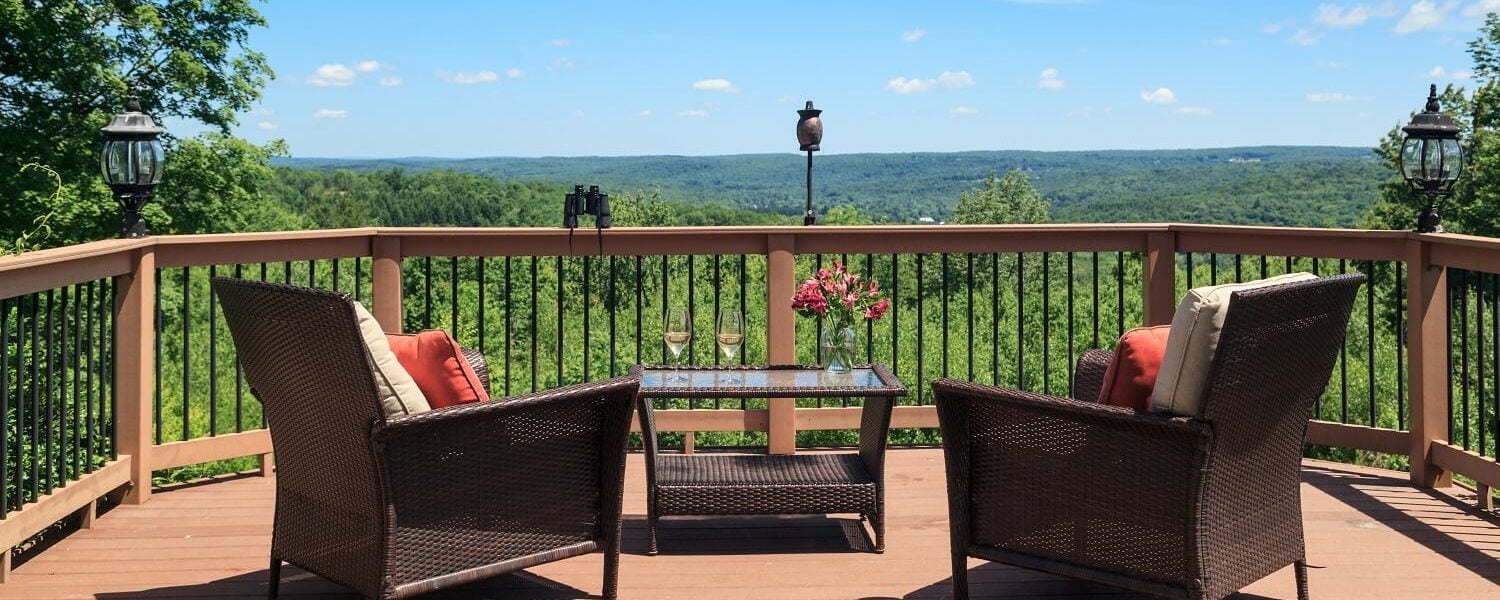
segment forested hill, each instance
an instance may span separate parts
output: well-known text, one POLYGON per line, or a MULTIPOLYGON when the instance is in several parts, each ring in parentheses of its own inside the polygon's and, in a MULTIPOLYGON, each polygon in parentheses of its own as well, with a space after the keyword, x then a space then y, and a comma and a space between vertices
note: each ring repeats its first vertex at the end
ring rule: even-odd
MULTIPOLYGON (((926 217, 944 221, 951 214, 961 192, 976 187, 989 173, 1017 169, 1029 172, 1037 188, 1053 202, 1052 220, 1068 222, 1185 221, 1215 223, 1303 225, 1353 225, 1376 198, 1376 186, 1389 175, 1368 148, 1271 146, 1189 150, 1044 152, 1010 151, 817 155, 816 160, 816 197, 820 210, 840 204, 854 205, 873 217, 908 223, 926 217)), ((659 189, 664 200, 695 204, 707 202, 787 215, 800 214, 804 196, 804 158, 790 153, 690 157, 672 156, 437 159, 433 158, 363 159, 296 158, 277 161, 279 165, 318 170, 345 169, 358 172, 399 168, 413 171, 452 170, 509 179, 537 180, 561 184, 597 184, 607 191, 659 189)))

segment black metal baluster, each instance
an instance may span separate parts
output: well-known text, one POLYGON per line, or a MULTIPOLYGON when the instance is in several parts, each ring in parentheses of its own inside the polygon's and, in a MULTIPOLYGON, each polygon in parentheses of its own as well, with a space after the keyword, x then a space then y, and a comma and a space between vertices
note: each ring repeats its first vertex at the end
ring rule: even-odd
POLYGON ((514 340, 512 332, 513 315, 512 288, 512 256, 506 256, 504 263, 504 280, 505 298, 504 302, 505 310, 504 325, 505 333, 503 337, 504 347, 504 371, 505 375, 504 388, 504 393, 507 397, 511 395, 512 359, 514 340))
MULTIPOLYGON (((1340 378, 1340 399, 1341 423, 1349 423, 1348 374, 1347 335, 1345 338, 1341 343, 1339 360, 1340 378)), ((1347 260, 1341 258, 1339 261, 1339 273, 1342 274, 1346 272, 1347 268, 1347 260)))
POLYGON ((1461 354, 1460 359, 1460 380, 1462 419, 1462 433, 1463 447, 1467 450, 1472 449, 1470 425, 1469 362, 1469 287, 1468 278, 1469 270, 1458 270, 1459 280, 1458 284, 1460 324, 1459 325, 1461 354))
POLYGON ((1041 393, 1050 394, 1050 358, 1050 333, 1051 329, 1050 314, 1050 252, 1042 252, 1042 309, 1041 313, 1042 321, 1042 367, 1043 371, 1041 393))
POLYGON ((331 281, 330 290, 336 292, 340 291, 341 278, 340 265, 343 259, 337 258, 333 258, 331 261, 331 281))
POLYGON ((538 293, 539 289, 538 266, 538 257, 532 256, 530 260, 530 343, 530 383, 532 393, 538 390, 538 370, 539 365, 538 354, 538 293))
MULTIPOLYGON (((712 333, 717 337, 717 324, 720 314, 721 286, 721 278, 720 255, 713 255, 713 266, 712 279, 713 283, 712 320, 713 325, 716 329, 712 333)), ((713 356, 713 365, 719 365, 721 353, 717 350, 716 343, 710 344, 710 352, 713 356)), ((720 402, 715 398, 715 408, 720 408, 720 402)))
POLYGON ((899 254, 891 254, 891 261, 891 346, 892 350, 891 359, 893 373, 899 373, 899 360, 900 356, 899 349, 899 311, 900 307, 899 296, 899 254))
POLYGON ((967 325, 966 330, 968 339, 967 350, 967 358, 968 364, 967 371, 969 381, 974 380, 974 275, 974 253, 966 253, 967 301, 966 307, 967 317, 967 325))
POLYGON ((87 286, 88 306, 85 317, 85 337, 84 341, 85 361, 88 366, 84 373, 85 393, 85 444, 88 458, 85 465, 85 473, 93 473, 94 455, 98 452, 95 436, 96 423, 95 416, 95 398, 94 375, 99 366, 95 359, 94 317, 100 310, 95 294, 95 281, 90 281, 87 286))
MULTIPOLYGON (((191 328, 190 299, 191 267, 182 267, 182 305, 181 309, 182 329, 182 368, 181 372, 182 398, 182 430, 180 439, 185 441, 190 438, 190 411, 191 371, 190 348, 191 328)), ((290 273, 290 263, 288 263, 288 273, 290 273)))
POLYGON ((1185 255, 1185 264, 1187 288, 1191 289, 1195 287, 1194 264, 1193 252, 1187 252, 1185 255))
POLYGON ((617 357, 616 314, 619 309, 617 293, 616 262, 616 257, 612 255, 609 258, 609 318, 609 357, 610 363, 608 376, 613 377, 617 375, 617 357))
POLYGON ((1376 356, 1375 352, 1376 342, 1375 313, 1376 274, 1374 261, 1370 260, 1368 264, 1368 271, 1365 284, 1367 328, 1367 364, 1368 392, 1368 426, 1373 427, 1378 427, 1378 415, 1376 393, 1376 356))
MULTIPOLYGON (((874 363, 873 353, 874 321, 866 319, 866 363, 874 363)), ((873 254, 866 254, 865 273, 870 280, 874 281, 874 275, 873 254)), ((845 402, 847 406, 847 398, 845 402)))
POLYGON ((1268 257, 1265 255, 1259 255, 1259 268, 1260 278, 1264 279, 1268 277, 1267 269, 1268 265, 1268 257))
POLYGON ((449 330, 456 340, 459 335, 458 322, 459 318, 458 297, 459 279, 458 256, 449 257, 450 295, 450 325, 449 330))
POLYGON ((293 266, 291 261, 284 261, 283 266, 283 283, 287 285, 292 285, 293 266))
MULTIPOLYGON (((235 429, 237 433, 243 431, 244 378, 242 365, 237 356, 238 350, 236 349, 236 357, 234 361, 235 375, 235 398, 234 415, 235 429)), ((236 264, 234 268, 234 277, 238 279, 242 278, 242 265, 236 264)), ((355 290, 358 291, 358 275, 356 270, 355 283, 355 290)), ((355 258, 355 265, 358 266, 358 258, 355 258)))
POLYGON ((316 260, 314 259, 307 260, 308 280, 308 288, 318 289, 316 281, 316 260))
POLYGON ((109 401, 106 406, 107 416, 104 421, 108 426, 108 440, 111 459, 118 459, 117 431, 114 421, 118 399, 117 389, 115 385, 116 375, 117 338, 113 335, 114 327, 113 308, 116 304, 118 292, 117 279, 110 278, 109 283, 109 294, 106 307, 101 318, 104 323, 104 331, 108 333, 106 348, 104 385, 108 388, 109 401))
POLYGON ((1001 283, 999 273, 998 253, 991 253, 991 283, 990 287, 991 305, 991 315, 992 334, 991 338, 992 360, 992 377, 991 384, 999 386, 1000 382, 999 378, 1000 374, 999 369, 1000 359, 999 355, 1000 335, 999 329, 1000 315, 1000 305, 1001 283))
POLYGON ((60 328, 59 372, 58 397, 54 400, 58 405, 59 421, 56 426, 61 444, 58 450, 58 481, 62 483, 70 481, 76 471, 71 467, 77 463, 76 446, 73 442, 72 428, 76 422, 75 413, 77 404, 70 401, 70 397, 76 386, 70 386, 71 374, 77 372, 73 367, 72 354, 76 349, 76 344, 72 343, 72 321, 70 317, 70 310, 73 305, 73 286, 65 286, 60 289, 61 305, 59 314, 60 328))
POLYGON ((1405 374, 1407 367, 1404 357, 1404 350, 1406 342, 1406 336, 1404 318, 1406 309, 1404 300, 1405 288, 1405 283, 1403 275, 1404 263, 1396 260, 1394 275, 1395 282, 1393 292, 1394 312, 1396 316, 1395 341, 1396 353, 1396 368, 1397 430, 1406 430, 1405 399, 1405 374))
POLYGON ((1476 303, 1475 316, 1475 350, 1477 354, 1476 367, 1476 397, 1477 410, 1476 414, 1477 450, 1482 456, 1486 449, 1486 403, 1485 399, 1486 359, 1484 344, 1485 338, 1484 305, 1484 273, 1477 273, 1477 280, 1475 286, 1475 299, 1476 303))
POLYGON ((562 256, 557 256, 555 260, 557 276, 556 286, 557 292, 556 300, 557 304, 557 323, 556 350, 555 354, 556 360, 556 375, 555 386, 563 386, 563 356, 565 345, 564 314, 564 260, 562 256))
POLYGON ((1092 337, 1091 348, 1100 348, 1100 331, 1099 327, 1100 315, 1099 270, 1099 253, 1095 250, 1091 255, 1092 303, 1092 337))
MULTIPOLYGON (((164 399, 163 395, 162 348, 162 343, 164 328, 164 310, 162 304, 162 288, 165 271, 157 268, 155 282, 154 311, 154 388, 153 409, 154 439, 156 444, 163 444, 163 407, 164 399)), ((262 264, 262 279, 264 279, 264 264, 262 264)))
POLYGON ((924 312, 925 298, 923 292, 925 287, 924 270, 924 254, 918 253, 916 257, 917 313, 916 367, 917 373, 917 405, 923 405, 925 387, 924 382, 924 356, 926 352, 924 330, 924 312))
MULTIPOLYGON (((210 437, 217 435, 217 405, 218 401, 217 370, 217 335, 218 323, 217 319, 216 298, 211 289, 208 294, 209 300, 208 322, 209 332, 209 420, 208 433, 210 437)), ((217 276, 217 265, 209 265, 209 272, 210 281, 217 276)))
POLYGON ((941 373, 943 377, 949 377, 949 331, 950 327, 949 318, 949 257, 948 253, 941 253, 940 258, 941 322, 941 373))
MULTIPOLYGON (((1067 330, 1066 334, 1067 354, 1068 358, 1063 369, 1065 373, 1069 371, 1074 363, 1074 318, 1075 314, 1074 283, 1073 279, 1074 273, 1074 252, 1066 252, 1067 265, 1064 273, 1067 279, 1066 294, 1067 305, 1066 312, 1066 322, 1067 330)), ((1068 390, 1068 396, 1072 397, 1071 382, 1071 376, 1063 387, 1068 390)))
POLYGON ((363 277, 363 257, 354 257, 353 262, 354 271, 353 294, 356 301, 362 301, 363 277))
POLYGON ((1125 257, 1124 252, 1117 252, 1116 274, 1117 292, 1116 304, 1117 314, 1117 336, 1123 336, 1125 329, 1124 323, 1125 289, 1124 279, 1125 261, 1125 257))
MULTIPOLYGON (((668 299, 669 265, 669 256, 664 254, 661 258, 661 282, 662 288, 660 297, 662 306, 662 331, 665 331, 667 320, 667 314, 670 303, 668 299)), ((668 357, 668 351, 664 337, 661 342, 661 361, 663 365, 669 364, 668 357)))
POLYGON ((635 265, 635 321, 634 325, 635 351, 635 362, 639 364, 645 364, 643 353, 643 344, 642 325, 644 310, 644 277, 643 268, 644 256, 636 255, 634 261, 635 265))
MULTIPOLYGON (((739 256, 739 277, 738 296, 740 313, 745 322, 748 326, 747 303, 747 256, 743 254, 739 256)), ((740 364, 743 365, 749 363, 747 357, 749 348, 748 335, 739 355, 740 364)), ((740 403, 743 411, 746 407, 746 402, 743 398, 740 403)))
POLYGON ((591 377, 591 356, 592 352, 591 335, 591 259, 585 255, 582 259, 582 303, 583 307, 582 334, 583 341, 582 354, 583 381, 589 381, 591 377))
MULTIPOLYGON (((696 258, 693 254, 685 256, 687 264, 688 315, 690 331, 697 328, 693 325, 698 319, 695 303, 695 290, 696 286, 695 267, 696 258)), ((695 341, 696 335, 690 335, 687 345, 687 359, 686 364, 698 364, 695 352, 695 341)))
POLYGON ((424 298, 423 323, 423 329, 431 329, 431 320, 433 300, 432 292, 433 284, 431 268, 431 256, 424 256, 422 262, 422 267, 424 282, 424 298))
POLYGON ((477 340, 478 349, 481 355, 486 354, 486 340, 487 336, 486 325, 486 270, 485 257, 479 255, 476 259, 477 293, 477 327, 478 331, 477 340))
MULTIPOLYGON (((10 299, 0 297, 0 482, 4 480, 4 475, 10 473, 10 450, 9 431, 12 425, 10 404, 11 384, 10 345, 10 299)), ((12 505, 9 486, 0 483, 0 517, 8 514, 12 505)))
POLYGON ((56 482, 54 478, 56 445, 55 426, 57 417, 56 412, 55 384, 56 298, 55 290, 48 290, 46 294, 47 308, 45 318, 46 337, 45 342, 45 366, 44 370, 45 382, 43 391, 45 407, 44 438, 43 490, 50 493, 56 482))
POLYGON ((1235 282, 1239 283, 1243 282, 1243 264, 1242 266, 1243 255, 1239 254, 1234 254, 1234 266, 1235 282))
POLYGON ((1024 253, 1016 252, 1016 261, 1017 338, 1016 360, 1017 364, 1016 375, 1016 389, 1027 391, 1024 366, 1025 347, 1024 324, 1025 319, 1024 292, 1024 253))
POLYGON ((41 416, 40 403, 41 374, 39 368, 41 360, 40 351, 41 345, 39 337, 41 297, 33 293, 31 311, 31 360, 30 364, 31 374, 31 430, 30 441, 32 449, 31 453, 29 487, 31 501, 40 497, 38 486, 39 480, 39 466, 40 460, 37 456, 38 450, 42 445, 40 431, 41 416))
POLYGON ((1218 264, 1219 262, 1217 253, 1209 253, 1210 263, 1210 267, 1211 285, 1218 285, 1218 264))

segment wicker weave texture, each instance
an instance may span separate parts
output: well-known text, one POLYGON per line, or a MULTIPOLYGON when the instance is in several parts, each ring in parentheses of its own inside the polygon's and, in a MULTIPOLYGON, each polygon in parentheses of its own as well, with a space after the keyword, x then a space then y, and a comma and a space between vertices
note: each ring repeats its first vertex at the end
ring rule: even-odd
POLYGON ((1170 597, 1221 598, 1294 562, 1301 577, 1305 561, 1297 473, 1306 426, 1313 403, 1327 384, 1362 276, 1353 274, 1235 293, 1213 363, 1202 415, 1195 418, 1172 417, 952 380, 934 382, 947 464, 955 597, 967 597, 967 556, 987 558, 1170 597))
POLYGON ((1093 349, 1084 352, 1079 356, 1073 378, 1072 397, 1084 401, 1096 401, 1104 385, 1104 379, 1109 366, 1113 359, 1113 351, 1098 349, 1093 349))
POLYGON ((639 381, 631 377, 571 386, 497 402, 470 404, 388 419, 382 416, 350 301, 346 295, 267 283, 217 279, 213 282, 254 394, 264 406, 277 458, 277 507, 271 555, 348 586, 368 597, 394 598, 423 593, 590 551, 605 551, 604 596, 613 597, 616 591, 626 435, 639 381))

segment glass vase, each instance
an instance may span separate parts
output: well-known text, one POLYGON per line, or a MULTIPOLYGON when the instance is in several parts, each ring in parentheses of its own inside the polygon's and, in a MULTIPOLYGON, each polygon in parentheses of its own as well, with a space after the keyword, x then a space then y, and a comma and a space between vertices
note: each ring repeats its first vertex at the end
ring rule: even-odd
POLYGON ((820 341, 820 360, 823 367, 829 374, 841 374, 850 372, 855 363, 854 359, 857 346, 857 332, 851 323, 829 320, 823 329, 820 341))

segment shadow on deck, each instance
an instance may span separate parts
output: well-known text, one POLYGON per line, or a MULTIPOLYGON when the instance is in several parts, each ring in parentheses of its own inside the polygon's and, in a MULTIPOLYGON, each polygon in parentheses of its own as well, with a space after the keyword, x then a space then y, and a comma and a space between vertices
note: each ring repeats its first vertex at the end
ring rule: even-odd
MULTIPOLYGON (((872 544, 860 521, 842 516, 675 518, 662 520, 660 557, 645 556, 644 490, 641 456, 630 456, 626 495, 625 549, 621 570, 621 598, 758 598, 835 599, 950 598, 946 503, 940 449, 901 449, 889 453, 888 550, 883 556, 861 551, 872 544)), ((10 583, 0 585, 0 598, 264 598, 274 488, 270 479, 243 477, 158 492, 148 505, 120 507, 101 517, 93 530, 78 531, 21 559, 10 583)), ((1476 510, 1464 492, 1426 491, 1410 487, 1403 474, 1308 460, 1303 469, 1303 497, 1313 598, 1500 598, 1500 520, 1476 510)), ((587 598, 601 589, 600 555, 589 555, 429 596, 433 598, 587 598)), ((970 560, 970 577, 974 598, 1138 597, 1107 587, 1081 583, 1021 569, 970 560)), ((346 589, 290 566, 283 569, 282 596, 290 598, 354 597, 346 589)), ((1289 568, 1252 585, 1236 598, 1295 598, 1293 579, 1289 568)))

